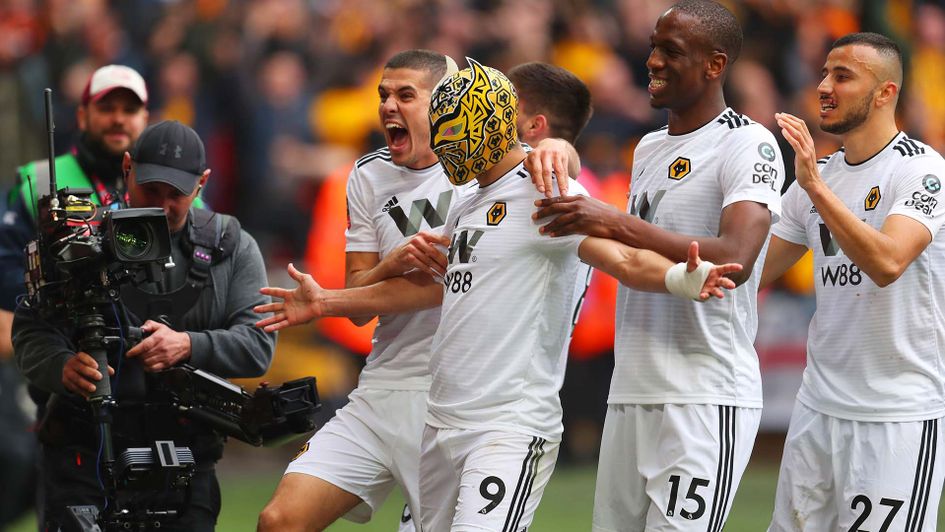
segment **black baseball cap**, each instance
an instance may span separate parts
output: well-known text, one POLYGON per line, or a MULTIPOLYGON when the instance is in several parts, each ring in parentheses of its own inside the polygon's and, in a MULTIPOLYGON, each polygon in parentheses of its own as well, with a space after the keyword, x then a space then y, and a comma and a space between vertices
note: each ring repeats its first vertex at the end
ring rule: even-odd
POLYGON ((131 157, 135 164, 135 179, 137 183, 162 182, 172 185, 184 194, 192 194, 200 177, 207 168, 204 144, 195 131, 189 127, 177 121, 163 121, 146 128, 139 137, 130 153, 131 157))

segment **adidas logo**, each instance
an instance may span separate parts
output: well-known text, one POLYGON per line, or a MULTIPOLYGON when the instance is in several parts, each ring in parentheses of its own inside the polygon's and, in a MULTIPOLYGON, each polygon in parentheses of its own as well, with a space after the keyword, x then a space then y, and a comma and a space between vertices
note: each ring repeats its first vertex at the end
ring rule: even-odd
POLYGON ((726 113, 722 114, 717 121, 718 123, 727 125, 731 129, 735 129, 744 126, 749 125, 753 122, 743 115, 737 114, 733 110, 729 109, 726 113))
POLYGON ((913 156, 925 153, 925 148, 919 145, 913 140, 907 137, 904 137, 899 140, 893 149, 900 153, 904 157, 913 157, 913 156))
POLYGON ((387 212, 392 208, 398 204, 398 200, 396 196, 392 196, 387 202, 382 209, 382 212, 386 213, 387 212))
POLYGON ((812 206, 810 210, 809 214, 819 214, 816 208, 816 206, 812 206))

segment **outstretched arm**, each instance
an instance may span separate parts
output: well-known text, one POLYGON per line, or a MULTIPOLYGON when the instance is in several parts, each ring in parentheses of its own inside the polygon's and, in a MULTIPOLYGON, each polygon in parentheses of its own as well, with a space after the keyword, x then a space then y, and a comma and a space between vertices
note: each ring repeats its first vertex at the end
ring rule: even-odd
POLYGON ((783 276, 797 261, 801 259, 807 250, 806 246, 787 241, 777 236, 772 235, 768 250, 765 259, 759 290, 765 288, 772 282, 783 276))
POLYGON ((541 228, 541 232, 553 237, 574 234, 582 234, 616 240, 628 246, 648 249, 675 261, 686 261, 690 243, 696 241, 705 259, 717 263, 736 263, 746 265, 739 273, 729 276, 739 285, 750 277, 752 266, 766 240, 772 217, 766 205, 752 201, 738 201, 727 206, 722 210, 718 236, 698 237, 683 235, 667 231, 636 216, 627 214, 604 202, 583 196, 568 196, 536 201, 539 211, 532 216, 536 219, 558 216, 541 228))
MULTIPOLYGON (((354 288, 368 286, 395 277, 400 276, 412 270, 424 272, 435 278, 445 276, 446 256, 437 246, 447 247, 449 243, 448 237, 428 232, 421 232, 380 260, 377 252, 346 252, 346 267, 345 288, 354 288)), ((361 326, 369 322, 373 316, 348 318, 357 326, 361 326)))
POLYGON ((669 292, 678 296, 703 301, 712 296, 723 298, 723 289, 735 289, 735 283, 723 275, 740 271, 742 267, 738 264, 725 264, 717 266, 700 260, 698 254, 699 246, 695 241, 690 244, 684 269, 662 256, 651 251, 634 248, 612 240, 590 237, 583 240, 579 248, 579 256, 584 262, 612 276, 628 287, 643 291, 656 292, 669 292))
POLYGON ((817 156, 812 138, 804 121, 787 113, 780 113, 776 115, 782 134, 796 152, 795 167, 798 185, 805 190, 833 237, 847 256, 879 286, 883 287, 897 280, 918 255, 922 253, 932 240, 932 235, 926 227, 918 221, 903 215, 891 215, 885 221, 881 230, 877 230, 857 217, 829 188, 823 181, 816 163, 817 156))
POLYGON ((364 287, 339 290, 326 290, 320 287, 310 275, 301 273, 291 263, 288 267, 289 274, 299 284, 294 290, 266 286, 260 292, 281 300, 254 308, 257 313, 274 312, 273 316, 260 321, 255 324, 269 332, 291 326, 307 323, 314 319, 332 316, 342 317, 371 316, 381 314, 395 314, 432 308, 441 304, 443 293, 442 285, 425 273, 413 272, 364 287))

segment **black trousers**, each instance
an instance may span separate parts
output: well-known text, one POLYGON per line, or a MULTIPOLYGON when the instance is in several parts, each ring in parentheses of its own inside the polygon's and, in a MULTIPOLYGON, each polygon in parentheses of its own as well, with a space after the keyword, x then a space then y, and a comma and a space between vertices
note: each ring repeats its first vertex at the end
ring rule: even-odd
POLYGON ((18 395, 25 387, 19 374, 12 361, 1 361, 0 366, 0 530, 4 529, 31 508, 34 503, 34 495, 36 483, 36 466, 37 444, 35 434, 30 431, 31 421, 22 410, 18 402, 18 395))
MULTIPOLYGON (((49 532, 63 532, 82 531, 68 506, 93 505, 104 515, 106 502, 103 486, 104 479, 99 480, 97 460, 98 450, 86 446, 72 445, 59 446, 41 445, 40 490, 41 509, 39 519, 41 530, 49 532)), ((203 464, 198 462, 197 470, 190 482, 189 500, 179 518, 162 522, 160 530, 164 532, 213 532, 221 506, 220 490, 213 463, 203 464)), ((158 493, 151 502, 159 504, 162 496, 158 493)))

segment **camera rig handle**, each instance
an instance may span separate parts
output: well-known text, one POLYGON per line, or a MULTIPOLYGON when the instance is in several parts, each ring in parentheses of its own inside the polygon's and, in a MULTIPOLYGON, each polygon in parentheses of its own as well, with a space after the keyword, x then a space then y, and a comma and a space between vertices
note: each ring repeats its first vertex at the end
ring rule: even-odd
POLYGON ((242 388, 210 373, 185 365, 154 373, 156 388, 165 394, 165 399, 185 416, 206 423, 220 432, 255 446, 280 444, 316 429, 315 415, 321 409, 315 377, 306 377, 287 382, 277 387, 271 387, 264 383, 251 395, 242 388))

